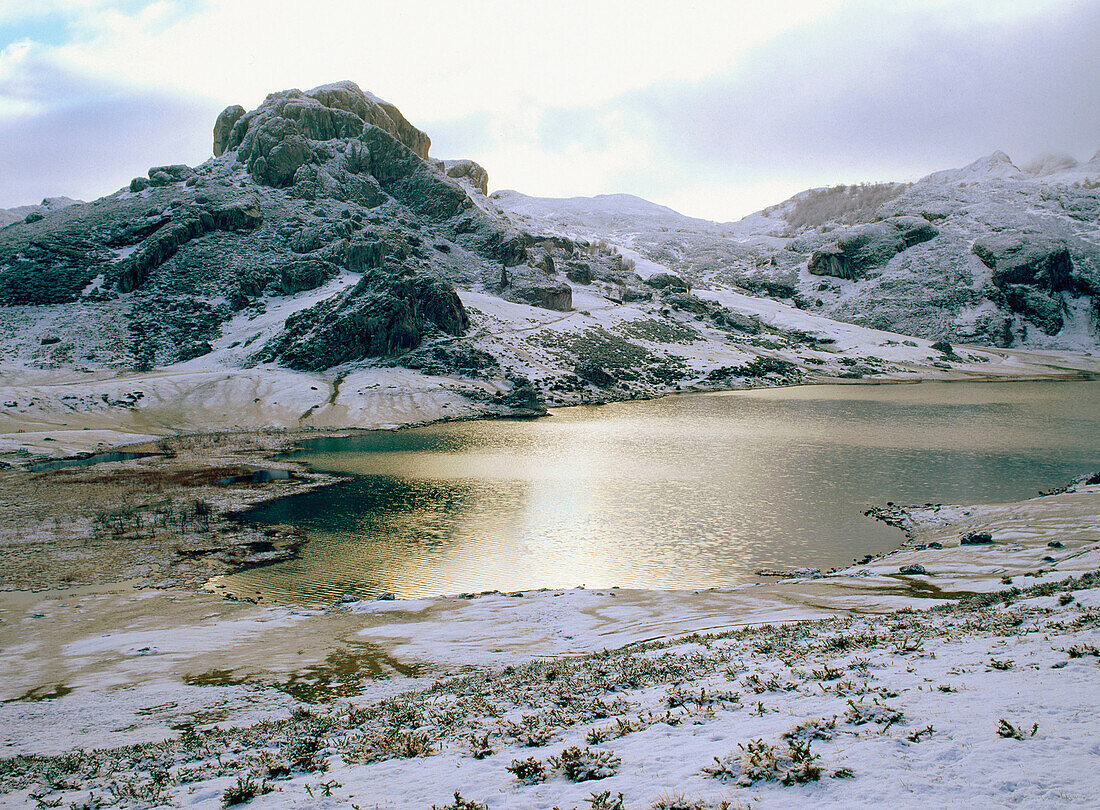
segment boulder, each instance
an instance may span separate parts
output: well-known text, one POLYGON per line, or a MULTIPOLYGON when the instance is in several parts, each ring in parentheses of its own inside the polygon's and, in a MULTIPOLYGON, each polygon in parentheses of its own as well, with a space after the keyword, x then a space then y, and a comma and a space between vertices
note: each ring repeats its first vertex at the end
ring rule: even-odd
POLYGON ((226 151, 233 128, 236 123, 246 112, 241 105, 230 105, 221 112, 216 120, 213 131, 213 153, 215 157, 219 157, 226 151))
POLYGON ((822 276, 828 276, 845 279, 853 279, 858 277, 857 273, 850 265, 844 253, 838 245, 826 245, 812 253, 807 269, 810 274, 822 276))
POLYGON ((690 288, 690 284, 677 275, 669 273, 657 273, 644 280, 644 284, 656 289, 663 290, 687 292, 690 288))
POLYGON ((1069 290, 1073 287, 1072 274, 1073 268, 1070 254, 1065 242, 1036 235, 1017 233, 1002 233, 982 237, 974 242, 972 251, 992 272, 992 283, 1003 289, 1008 285, 1017 284, 1029 285, 1050 293, 1069 290))
POLYGON ((569 312, 572 308, 572 289, 566 283, 526 283, 510 285, 508 289, 509 298, 535 306, 556 311, 569 312))
POLYGON ((149 185, 156 186, 162 186, 185 181, 194 176, 194 170, 183 164, 174 164, 171 165, 151 167, 148 172, 149 181, 149 185))
POLYGON ((279 270, 279 289, 283 295, 290 295, 302 291, 314 289, 335 276, 338 271, 334 266, 322 260, 315 258, 309 258, 285 263, 279 270))
POLYGON ((444 170, 447 176, 456 179, 465 180, 483 195, 488 195, 488 175, 486 170, 476 162, 467 159, 449 160, 443 162, 444 170))
POLYGON ((581 284, 590 284, 593 279, 591 268, 589 264, 584 262, 566 262, 566 277, 571 281, 581 284))
POLYGON ((923 217, 917 216, 896 216, 887 220, 898 229, 905 244, 906 248, 928 241, 939 235, 939 230, 923 217))
POLYGON ((993 541, 992 535, 988 532, 982 531, 972 531, 963 535, 960 540, 960 545, 982 545, 991 544, 993 541))

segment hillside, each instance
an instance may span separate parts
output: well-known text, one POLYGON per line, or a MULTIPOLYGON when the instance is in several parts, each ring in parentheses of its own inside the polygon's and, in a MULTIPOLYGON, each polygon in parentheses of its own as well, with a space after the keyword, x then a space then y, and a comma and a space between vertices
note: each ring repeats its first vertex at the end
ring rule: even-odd
POLYGON ((483 415, 540 413, 548 406, 653 396, 673 391, 787 384, 832 378, 913 379, 1065 374, 1093 371, 1093 360, 931 347, 942 335, 1000 345, 1076 349, 1094 346, 1096 190, 1050 184, 1053 176, 960 187, 927 181, 908 188, 809 192, 736 224, 710 224, 624 194, 556 202, 503 191, 487 198, 488 173, 473 161, 430 157, 431 140, 394 107, 347 81, 308 90, 273 93, 254 111, 229 106, 214 123, 213 157, 199 166, 159 165, 113 194, 94 201, 49 200, 0 230, 0 450, 57 455, 184 431, 277 428, 375 427, 483 415), (1035 273, 1007 237, 1030 228, 1065 245, 1043 253, 1052 269, 1035 273), (1008 228, 988 244, 988 269, 970 250, 968 233, 990 237, 994 221, 1008 228), (870 247, 848 257, 846 233, 868 228, 870 247), (833 210, 829 223, 814 224, 814 211, 833 210), (1023 342, 1014 335, 1041 316, 1023 342))
POLYGON ((592 198, 592 202, 530 198, 507 190, 492 197, 526 225, 592 237, 595 233, 679 272, 700 288, 738 286, 750 292, 790 301, 806 311, 851 323, 927 338, 1006 347, 1094 350, 1100 343, 1100 155, 1081 165, 1068 156, 1054 156, 1021 170, 999 151, 960 169, 936 172, 913 184, 892 183, 812 189, 732 224, 693 220, 664 208, 620 195, 592 198))

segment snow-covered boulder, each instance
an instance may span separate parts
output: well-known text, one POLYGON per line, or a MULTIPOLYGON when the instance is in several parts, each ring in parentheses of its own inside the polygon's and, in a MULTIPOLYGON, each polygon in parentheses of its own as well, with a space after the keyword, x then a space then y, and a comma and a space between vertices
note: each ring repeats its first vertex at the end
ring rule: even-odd
POLYGON ((488 195, 488 173, 484 168, 473 160, 463 159, 459 160, 448 160, 443 162, 445 174, 454 179, 468 181, 471 186, 483 195, 488 195))

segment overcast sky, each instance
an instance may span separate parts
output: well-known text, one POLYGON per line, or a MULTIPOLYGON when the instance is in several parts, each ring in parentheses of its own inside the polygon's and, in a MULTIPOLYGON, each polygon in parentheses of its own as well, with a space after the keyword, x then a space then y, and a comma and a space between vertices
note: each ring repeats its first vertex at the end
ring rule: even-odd
POLYGON ((268 92, 349 79, 395 104, 432 138, 435 157, 471 157, 487 167, 491 186, 551 197, 630 192, 694 216, 733 220, 808 187, 860 181, 907 180, 1002 149, 1020 164, 1054 151, 1086 160, 1100 147, 1100 0, 773 0, 745 2, 580 1, 441 2, 346 0, 0 0, 0 208, 60 195, 90 199, 114 191, 155 163, 199 163, 210 156, 212 124, 225 105, 256 106, 268 92))

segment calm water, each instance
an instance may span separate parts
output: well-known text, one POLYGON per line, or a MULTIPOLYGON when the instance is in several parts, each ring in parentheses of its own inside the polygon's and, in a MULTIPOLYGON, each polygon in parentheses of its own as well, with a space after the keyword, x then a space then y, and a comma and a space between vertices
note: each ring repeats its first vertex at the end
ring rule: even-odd
POLYGON ((670 397, 661 400, 564 409, 543 420, 469 422, 311 442, 302 457, 320 470, 356 473, 354 480, 254 510, 253 519, 301 524, 313 537, 300 559, 220 579, 231 593, 302 602, 329 601, 347 592, 369 597, 385 590, 401 596, 571 586, 673 588, 723 586, 753 580, 756 568, 803 565, 829 568, 896 547, 901 533, 861 515, 862 509, 890 501, 902 503, 1006 501, 1029 497, 1100 467, 1100 382, 820 386, 670 397))

